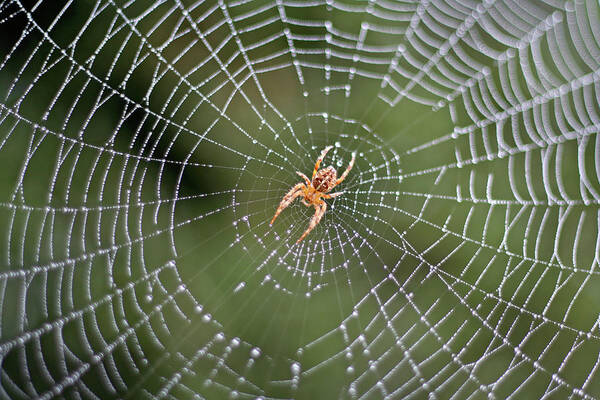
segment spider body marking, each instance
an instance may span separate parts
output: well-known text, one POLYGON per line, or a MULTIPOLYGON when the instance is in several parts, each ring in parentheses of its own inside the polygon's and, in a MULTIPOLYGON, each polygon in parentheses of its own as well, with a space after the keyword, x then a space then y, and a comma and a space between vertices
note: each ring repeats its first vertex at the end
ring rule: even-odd
POLYGON ((337 176, 337 172, 334 167, 330 166, 319 170, 320 165, 327 153, 333 146, 327 146, 321 153, 320 157, 316 161, 311 180, 299 171, 295 172, 304 179, 304 183, 297 183, 282 199, 270 223, 271 226, 279 214, 294 201, 297 197, 302 196, 302 203, 306 206, 315 206, 315 212, 306 230, 296 243, 298 243, 306 237, 314 228, 319 222, 326 211, 328 205, 322 200, 334 198, 342 194, 341 192, 328 194, 332 189, 344 180, 352 168, 355 161, 355 153, 352 154, 352 158, 347 168, 339 179, 337 176))
POLYGON ((331 166, 330 166, 318 171, 316 175, 312 181, 312 185, 315 190, 319 192, 326 193, 330 191, 336 185, 335 183, 337 179, 337 173, 335 169, 331 166))

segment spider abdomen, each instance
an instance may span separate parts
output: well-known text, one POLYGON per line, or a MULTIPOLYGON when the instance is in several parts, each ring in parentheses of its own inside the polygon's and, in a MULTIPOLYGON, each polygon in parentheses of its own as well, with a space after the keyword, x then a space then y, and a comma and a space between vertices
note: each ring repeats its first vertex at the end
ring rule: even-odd
POLYGON ((334 186, 337 179, 337 173, 335 169, 331 166, 318 171, 315 177, 312 182, 314 189, 320 192, 325 193, 331 190, 334 186))

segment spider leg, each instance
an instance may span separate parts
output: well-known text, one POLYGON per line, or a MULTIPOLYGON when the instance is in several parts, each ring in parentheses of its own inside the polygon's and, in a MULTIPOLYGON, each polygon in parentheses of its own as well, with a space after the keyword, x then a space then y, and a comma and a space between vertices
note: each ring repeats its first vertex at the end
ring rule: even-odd
POLYGON ((302 183, 298 183, 283 197, 275 213, 275 214, 270 223, 271 226, 275 220, 281 212, 293 202, 295 198, 303 194, 303 190, 307 187, 302 183))
POLYGON ((341 176, 336 181, 335 186, 342 182, 347 176, 352 168, 354 164, 356 156, 356 153, 352 153, 352 158, 347 168, 341 176))
POLYGON ((315 213, 312 218, 307 229, 306 230, 296 243, 298 243, 304 239, 314 228, 319 222, 322 217, 325 214, 327 206, 326 202, 320 201, 320 204, 316 205, 315 206, 315 213))
POLYGON ((307 186, 311 185, 311 182, 307 176, 301 172, 297 171, 296 172, 297 174, 303 178, 306 183, 307 186))
POLYGON ((325 157, 328 151, 334 147, 332 146, 327 146, 321 153, 315 164, 314 170, 313 171, 312 178, 313 180, 318 170, 321 163, 325 157))
POLYGON ((325 194, 321 195, 321 197, 325 199, 329 199, 337 197, 343 194, 343 192, 335 192, 337 193, 325 194))

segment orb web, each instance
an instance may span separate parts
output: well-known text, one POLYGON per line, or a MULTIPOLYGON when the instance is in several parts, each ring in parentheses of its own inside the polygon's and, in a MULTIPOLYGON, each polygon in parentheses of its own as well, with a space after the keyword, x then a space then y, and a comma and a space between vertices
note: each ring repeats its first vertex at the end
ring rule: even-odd
POLYGON ((600 398, 600 304, 598 270, 600 211, 600 106, 600 34, 597 1, 307 1, 37 1, 8 0, 0 4, 0 160, 0 393, 2 398, 370 398, 600 398), (340 175, 355 153, 357 161, 319 224, 302 242, 296 243, 315 211, 296 200, 269 226, 281 197, 300 180, 296 170, 309 175, 324 147, 334 146, 321 166, 334 166, 340 175))

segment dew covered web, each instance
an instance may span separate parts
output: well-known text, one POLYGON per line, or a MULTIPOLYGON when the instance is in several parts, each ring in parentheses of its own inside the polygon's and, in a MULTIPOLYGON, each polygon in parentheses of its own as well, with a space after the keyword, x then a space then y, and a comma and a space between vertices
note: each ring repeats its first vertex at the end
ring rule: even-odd
POLYGON ((597 1, 445 0, 421 1, 280 0, 268 1, 119 1, 11 0, 0 2, 0 344, 0 398, 166 398, 189 399, 254 398, 454 398, 600 398, 600 9, 597 1), (296 201, 268 226, 282 196, 300 180, 295 171, 310 174, 320 151, 334 145, 324 163, 343 171, 355 152, 356 163, 318 226, 300 243, 296 243, 315 211, 296 201))

